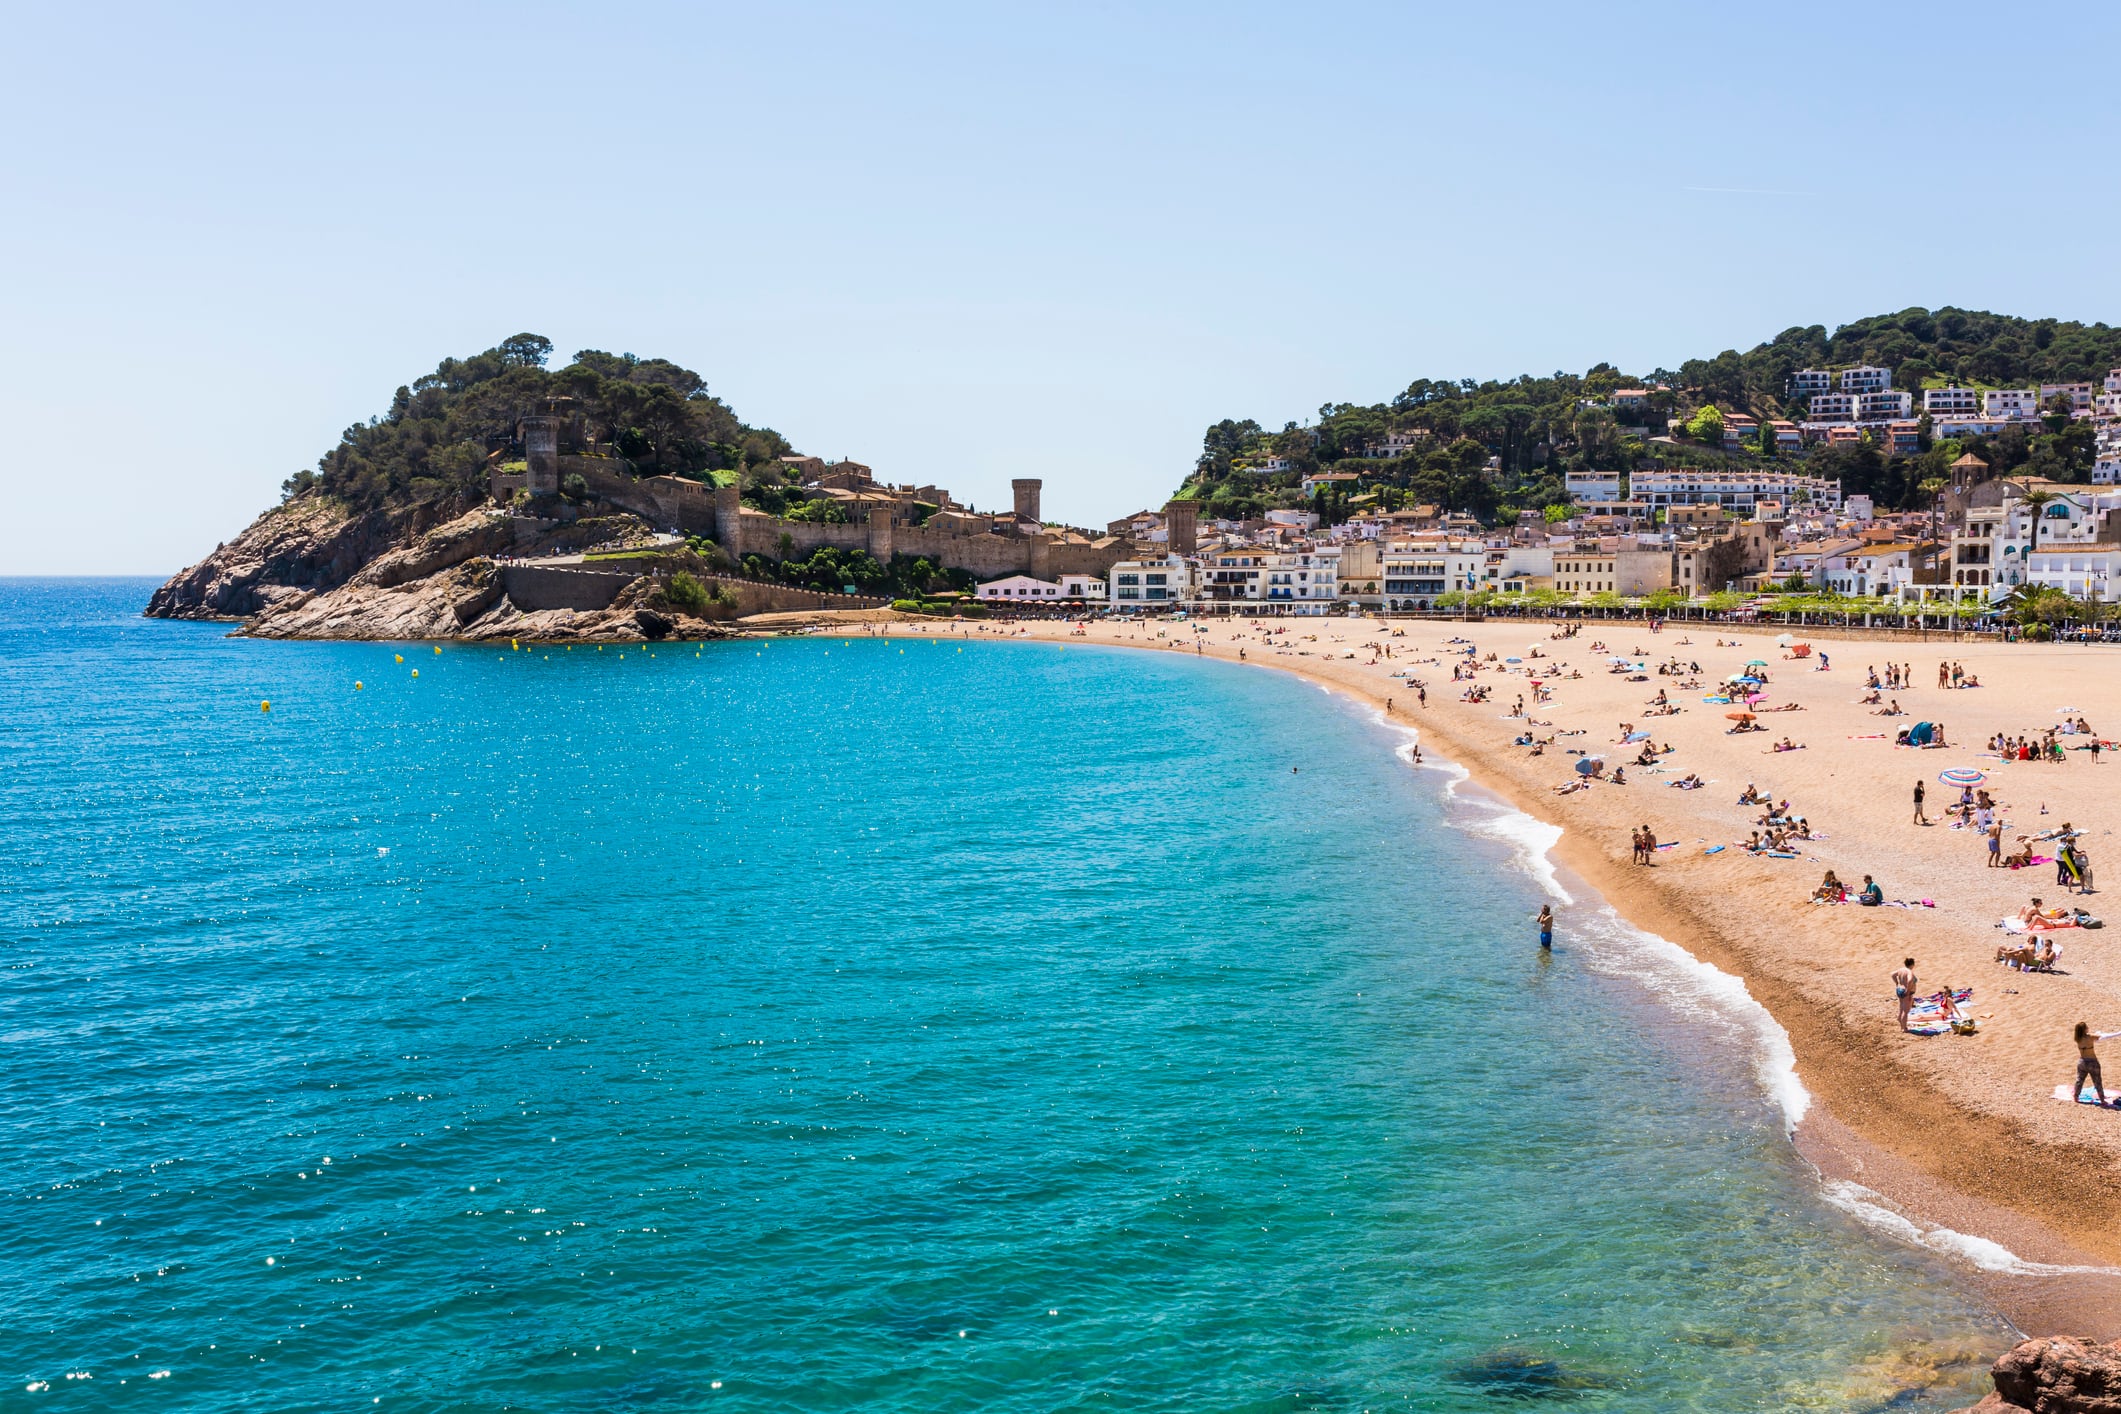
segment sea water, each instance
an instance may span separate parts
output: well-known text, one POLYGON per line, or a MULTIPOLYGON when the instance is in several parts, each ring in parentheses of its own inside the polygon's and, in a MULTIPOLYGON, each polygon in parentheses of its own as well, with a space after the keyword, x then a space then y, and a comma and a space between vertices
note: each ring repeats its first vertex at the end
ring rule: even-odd
POLYGON ((1944 1409, 1971 1401, 2009 1332, 1967 1295, 1945 1257, 1868 1229, 1826 1198, 1785 1137, 1790 1086, 1740 988, 1575 900, 1547 957, 1531 921, 1548 890, 1522 833, 1394 752, 1402 737, 1295 677, 1165 652, 857 637, 610 648, 261 643, 137 617, 145 583, 0 581, 0 1085, 0 1409, 1459 1411, 1558 1400, 1580 1410, 1944 1409))

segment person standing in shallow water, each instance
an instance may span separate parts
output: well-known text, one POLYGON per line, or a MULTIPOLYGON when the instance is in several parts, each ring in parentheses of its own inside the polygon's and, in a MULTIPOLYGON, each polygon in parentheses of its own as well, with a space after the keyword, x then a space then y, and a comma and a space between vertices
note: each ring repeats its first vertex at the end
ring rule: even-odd
POLYGON ((1541 949, 1551 950, 1553 937, 1554 915, 1551 905, 1543 905, 1538 916, 1538 925, 1541 949))

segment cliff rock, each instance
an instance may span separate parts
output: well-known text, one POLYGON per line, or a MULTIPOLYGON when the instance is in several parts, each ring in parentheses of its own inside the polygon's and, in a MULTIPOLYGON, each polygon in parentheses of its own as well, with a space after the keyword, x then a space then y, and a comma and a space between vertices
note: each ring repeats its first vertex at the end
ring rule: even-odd
POLYGON ((319 496, 298 497, 262 515, 238 537, 157 589, 146 611, 150 617, 241 619, 245 635, 272 638, 377 640, 443 639, 633 640, 679 633, 695 638, 725 635, 725 630, 663 610, 657 579, 638 574, 606 609, 525 608, 509 601, 503 558, 518 557, 528 564, 551 564, 594 544, 653 544, 648 527, 633 515, 567 516, 546 521, 443 501, 385 511, 351 512, 319 496))
POLYGON ((316 496, 293 500, 262 514, 238 537, 157 589, 145 613, 152 617, 200 619, 244 618, 303 594, 342 586, 378 557, 408 542, 456 507, 418 506, 395 511, 352 512, 316 496))

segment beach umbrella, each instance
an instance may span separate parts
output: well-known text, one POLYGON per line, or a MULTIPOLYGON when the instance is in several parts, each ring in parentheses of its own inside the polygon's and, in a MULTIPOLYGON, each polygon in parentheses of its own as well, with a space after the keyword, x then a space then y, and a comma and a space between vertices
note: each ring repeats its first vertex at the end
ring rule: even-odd
POLYGON ((1951 768, 1940 772, 1938 779, 1944 784, 1956 786, 1973 786, 1986 782, 1985 772, 1972 768, 1951 768))
POLYGON ((1584 757, 1575 762, 1575 769, 1579 774, 1590 775, 1600 769, 1602 762, 1600 758, 1584 757))
POLYGON ((1726 713, 1727 719, 1738 721, 1750 721, 1755 719, 1755 714, 1745 711, 1726 713))
POLYGON ((1789 647, 1794 641, 1793 635, 1786 633, 1778 636, 1776 640, 1778 646, 1789 647))
POLYGON ((1521 658, 1512 656, 1514 657, 1507 657, 1504 661, 1507 663, 1515 664, 1523 662, 1521 658))
POLYGON ((1746 667, 1768 666, 1767 660, 1755 659, 1747 662, 1746 667))

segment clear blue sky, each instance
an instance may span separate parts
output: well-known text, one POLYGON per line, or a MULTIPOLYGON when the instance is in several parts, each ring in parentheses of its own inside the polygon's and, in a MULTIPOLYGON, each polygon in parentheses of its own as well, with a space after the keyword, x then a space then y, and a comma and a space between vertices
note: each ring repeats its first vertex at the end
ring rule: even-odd
POLYGON ((934 480, 985 506, 1005 501, 1011 476, 1043 476, 1047 515, 1097 523, 1167 496, 1220 416, 1301 421, 1327 400, 1382 401, 1417 376, 1506 376, 1612 362, 1634 371, 1917 303, 2121 322, 2121 203, 2112 175, 2121 12, 2093 3, 2027 13, 1989 5, 952 5, 14 6, 0 165, 0 477, 0 573, 169 572, 199 557, 277 498, 277 485, 436 361, 529 329, 558 344, 666 356, 698 369, 740 414, 823 456, 855 455, 891 480, 934 480))

